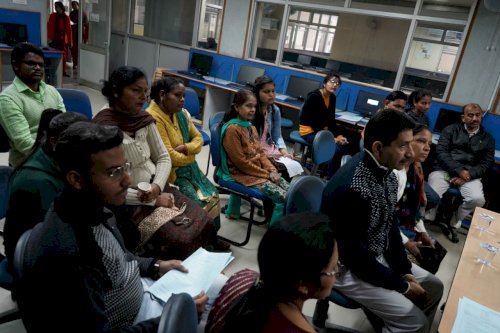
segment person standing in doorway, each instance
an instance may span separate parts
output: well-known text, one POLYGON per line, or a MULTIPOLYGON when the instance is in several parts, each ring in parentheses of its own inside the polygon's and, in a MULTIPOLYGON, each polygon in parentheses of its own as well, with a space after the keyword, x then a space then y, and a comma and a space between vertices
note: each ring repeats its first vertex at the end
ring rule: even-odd
POLYGON ((55 13, 50 14, 47 28, 48 34, 48 45, 56 49, 63 51, 63 76, 70 77, 66 72, 66 64, 68 57, 68 47, 72 49, 72 44, 73 40, 71 26, 69 17, 65 13, 65 8, 62 2, 58 1, 54 3, 55 13))
MULTIPOLYGON (((79 9, 80 9, 78 1, 72 1, 71 4, 72 10, 69 15, 70 19, 73 24, 71 27, 72 29, 72 43, 71 52, 73 63, 73 69, 77 69, 78 65, 78 59, 79 53, 78 55, 79 45, 79 9)), ((85 45, 88 41, 88 37, 89 23, 88 18, 85 12, 82 12, 82 41, 85 45)))

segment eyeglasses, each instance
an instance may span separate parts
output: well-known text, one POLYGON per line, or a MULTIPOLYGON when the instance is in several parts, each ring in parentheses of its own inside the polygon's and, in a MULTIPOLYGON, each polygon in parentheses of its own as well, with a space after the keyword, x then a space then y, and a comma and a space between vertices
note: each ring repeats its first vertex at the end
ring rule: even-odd
POLYGON ((339 261, 337 264, 336 268, 333 269, 335 270, 328 272, 321 272, 320 275, 323 276, 333 276, 338 279, 343 271, 343 264, 339 261))
POLYGON ((37 66, 38 66, 42 69, 44 69, 44 64, 43 62, 27 61, 23 61, 21 62, 28 66, 34 68, 37 66))
POLYGON ((337 87, 341 85, 342 84, 338 81, 332 79, 332 80, 327 81, 334 86, 337 87))
POLYGON ((131 164, 132 163, 128 162, 123 165, 124 166, 115 167, 107 171, 107 174, 110 179, 116 181, 122 178, 125 172, 128 174, 131 168, 131 164))

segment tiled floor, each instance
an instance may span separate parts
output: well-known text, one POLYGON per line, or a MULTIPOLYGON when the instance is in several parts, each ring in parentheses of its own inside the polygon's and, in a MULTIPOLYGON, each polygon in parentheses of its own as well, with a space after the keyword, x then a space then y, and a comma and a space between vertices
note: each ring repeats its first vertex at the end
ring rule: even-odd
MULTIPOLYGON (((457 244, 453 244, 442 235, 439 230, 432 227, 428 227, 430 233, 447 248, 448 253, 442 263, 439 271, 437 275, 443 282, 445 286, 445 293, 442 302, 446 299, 463 246, 465 237, 464 235, 459 235, 461 241, 457 244)), ((225 270, 225 274, 229 276, 235 272, 243 268, 249 268, 257 270, 256 252, 259 241, 266 229, 266 226, 253 226, 252 235, 249 243, 243 247, 238 247, 232 246, 232 251, 235 259, 225 270)), ((331 303, 329 311, 329 322, 351 328, 358 331, 366 333, 374 332, 367 320, 364 314, 361 310, 352 310, 342 308, 331 303)), ((238 240, 243 239, 246 231, 246 222, 229 220, 222 216, 222 225, 220 233, 226 237, 238 240)), ((94 90, 86 87, 69 84, 64 87, 73 87, 83 90, 88 93, 91 99, 94 113, 98 111, 106 102, 105 98, 101 95, 100 91, 94 90)), ((0 333, 15 332, 26 332, 19 319, 18 321, 0 325, 0 333)), ((0 289, 0 313, 12 306, 9 300, 10 296, 7 291, 0 289)), ((198 156, 197 159, 202 168, 206 165, 208 154, 208 146, 206 146, 198 156)), ((304 313, 308 316, 312 316, 314 309, 315 301, 311 300, 306 302, 304 309, 304 313)), ((435 318, 433 327, 431 332, 436 332, 441 315, 441 311, 438 311, 435 318)), ((7 165, 7 154, 0 154, 0 165, 7 165)), ((227 196, 222 196, 222 201, 226 200, 227 196)), ((212 174, 212 168, 208 174, 212 174)), ((245 209, 246 208, 242 208, 242 213, 245 209)))

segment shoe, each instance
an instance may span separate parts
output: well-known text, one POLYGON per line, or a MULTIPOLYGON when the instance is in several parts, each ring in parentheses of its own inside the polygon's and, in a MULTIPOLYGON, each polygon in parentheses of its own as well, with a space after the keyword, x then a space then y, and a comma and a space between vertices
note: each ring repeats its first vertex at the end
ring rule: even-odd
POLYGON ((226 218, 232 220, 239 220, 240 216, 241 215, 233 214, 226 214, 226 218))
POLYGON ((216 245, 215 243, 213 246, 213 251, 216 252, 230 252, 230 248, 231 244, 230 243, 220 239, 217 239, 216 245))
POLYGON ((63 76, 66 77, 70 77, 70 75, 66 73, 63 73, 63 76))

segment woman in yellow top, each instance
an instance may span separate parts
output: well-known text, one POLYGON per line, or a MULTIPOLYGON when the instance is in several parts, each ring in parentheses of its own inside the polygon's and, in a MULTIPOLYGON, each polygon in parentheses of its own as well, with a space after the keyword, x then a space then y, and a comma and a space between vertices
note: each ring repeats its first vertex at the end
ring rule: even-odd
POLYGON ((220 226, 220 213, 219 196, 215 187, 200 169, 195 159, 196 155, 200 152, 203 144, 202 135, 196 128, 190 118, 188 111, 183 108, 185 92, 184 84, 178 78, 167 77, 154 82, 151 91, 151 103, 147 109, 156 121, 157 128, 170 156, 172 163, 172 170, 167 181, 179 187, 180 191, 206 210, 209 215, 213 220, 217 230, 220 226))

